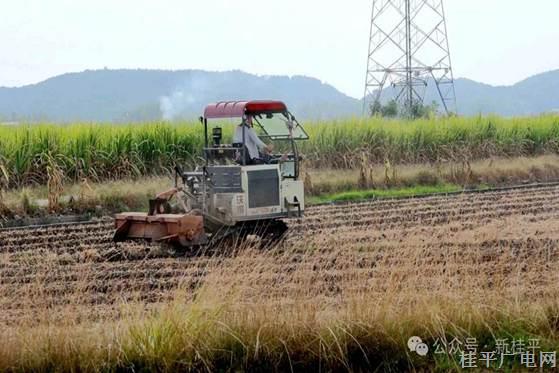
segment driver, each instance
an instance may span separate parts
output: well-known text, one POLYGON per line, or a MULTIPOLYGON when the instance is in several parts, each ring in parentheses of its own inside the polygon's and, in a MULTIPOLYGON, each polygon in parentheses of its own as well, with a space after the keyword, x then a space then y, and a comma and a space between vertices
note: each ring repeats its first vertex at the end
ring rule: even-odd
POLYGON ((268 145, 261 140, 256 133, 253 128, 253 121, 252 116, 248 115, 245 120, 236 127, 235 132, 233 139, 233 143, 243 143, 243 127, 244 125, 245 139, 245 143, 251 163, 254 163, 260 159, 259 149, 265 154, 271 154, 273 150, 273 144, 268 145))

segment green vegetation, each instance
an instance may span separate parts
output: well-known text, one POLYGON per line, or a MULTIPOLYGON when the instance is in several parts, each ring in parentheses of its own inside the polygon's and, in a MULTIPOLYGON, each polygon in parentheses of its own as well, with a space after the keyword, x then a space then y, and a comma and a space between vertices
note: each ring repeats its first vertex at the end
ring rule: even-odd
POLYGON ((338 168, 351 168, 360 166, 364 154, 369 163, 384 163, 387 159, 394 164, 452 161, 470 161, 497 156, 527 156, 559 152, 559 117, 555 116, 534 117, 506 119, 497 117, 459 117, 432 119, 423 119, 411 121, 374 118, 367 120, 345 120, 307 125, 311 140, 302 147, 302 152, 307 155, 313 165, 326 165, 338 168))
POLYGON ((450 193, 462 191, 463 187, 451 184, 439 184, 441 185, 427 186, 419 186, 402 188, 384 189, 359 190, 320 196, 310 198, 308 203, 313 204, 333 202, 354 201, 373 199, 384 199, 397 198, 416 197, 439 193, 450 193))
POLYGON ((435 100, 429 105, 414 101, 411 109, 411 113, 407 112, 407 109, 401 104, 395 100, 391 100, 384 105, 379 102, 373 104, 370 109, 371 116, 378 116, 388 118, 393 118, 400 117, 417 119, 422 118, 432 118, 436 116, 438 111, 438 104, 435 100))
MULTIPOLYGON (((305 124, 311 139, 300 146, 310 168, 356 168, 363 163, 382 164, 388 161, 393 164, 454 161, 465 162, 496 156, 527 156, 559 152, 559 118, 554 116, 509 119, 490 117, 425 119, 413 121, 400 121, 377 118, 367 119, 352 119, 305 124)), ((85 178, 95 181, 112 180, 149 174, 165 174, 177 163, 193 165, 197 163, 203 141, 201 126, 195 122, 159 123, 115 126, 106 124, 76 124, 67 126, 39 125, 12 127, 0 127, 0 176, 5 184, 15 187, 32 184, 48 184, 49 174, 61 174, 66 181, 79 181, 85 178)), ((231 137, 231 125, 225 127, 225 138, 231 137)))
POLYGON ((113 126, 106 124, 78 124, 66 126, 48 125, 39 125, 16 127, 0 127, 0 163, 6 171, 10 186, 20 186, 30 184, 46 184, 49 176, 48 166, 53 164, 62 171, 66 180, 78 181, 84 178, 95 180, 113 180, 149 174, 163 173, 174 166, 175 162, 185 162, 194 163, 196 154, 193 150, 202 147, 202 139, 200 135, 200 128, 193 123, 174 125, 158 123, 152 124, 113 126))

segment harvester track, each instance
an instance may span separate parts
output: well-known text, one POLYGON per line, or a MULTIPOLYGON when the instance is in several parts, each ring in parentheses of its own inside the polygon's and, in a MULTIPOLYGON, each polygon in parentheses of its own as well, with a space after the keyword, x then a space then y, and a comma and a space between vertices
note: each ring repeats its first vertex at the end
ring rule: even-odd
POLYGON ((90 318, 111 318, 119 315, 119 303, 138 301, 144 304, 154 304, 171 299, 179 292, 189 299, 200 286, 220 287, 233 283, 243 286, 245 298, 263 296, 280 299, 324 299, 350 293, 384 294, 394 283, 413 291, 419 286, 436 290, 453 286, 458 289, 480 288, 506 292, 510 283, 522 276, 532 284, 526 297, 550 295, 549 284, 556 284, 559 279, 556 269, 559 262, 559 185, 552 184, 447 196, 440 195, 414 199, 389 200, 323 205, 308 208, 305 219, 289 221, 289 231, 281 244, 273 250, 253 250, 245 247, 226 255, 209 254, 187 257, 168 250, 142 243, 123 243, 116 249, 112 240, 113 224, 110 218, 94 222, 0 229, 0 323, 36 318, 38 310, 48 309, 53 319, 67 307, 90 318))

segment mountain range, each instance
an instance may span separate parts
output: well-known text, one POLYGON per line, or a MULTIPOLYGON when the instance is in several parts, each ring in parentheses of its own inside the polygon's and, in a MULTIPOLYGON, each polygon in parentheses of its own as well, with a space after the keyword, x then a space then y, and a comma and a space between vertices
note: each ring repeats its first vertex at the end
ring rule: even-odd
MULTIPOLYGON (((212 72, 197 70, 168 71, 164 70, 113 70, 105 69, 63 74, 36 84, 19 87, 0 87, 0 121, 50 121, 59 122, 82 121, 102 121, 115 122, 191 118, 199 116, 207 103, 224 100, 253 99, 279 99, 285 101, 294 113, 302 119, 327 119, 361 114, 362 101, 340 92, 336 88, 317 79, 301 76, 259 76, 240 71, 212 72)), ((492 86, 466 79, 456 79, 455 84, 459 115, 496 114, 505 116, 532 115, 559 110, 559 69, 534 76, 511 86, 492 86)), ((432 89, 427 91, 427 101, 434 97, 432 89)))

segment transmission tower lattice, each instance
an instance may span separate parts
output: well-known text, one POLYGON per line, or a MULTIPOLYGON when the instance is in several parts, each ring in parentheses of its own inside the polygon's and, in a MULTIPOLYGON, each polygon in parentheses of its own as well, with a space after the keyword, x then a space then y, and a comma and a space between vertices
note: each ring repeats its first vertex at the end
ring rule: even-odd
POLYGON ((434 84, 434 96, 441 109, 447 114, 456 111, 456 99, 444 9, 442 0, 373 0, 363 112, 376 113, 383 103, 393 99, 397 101, 407 116, 412 116, 417 105, 423 105, 429 84, 434 84))

